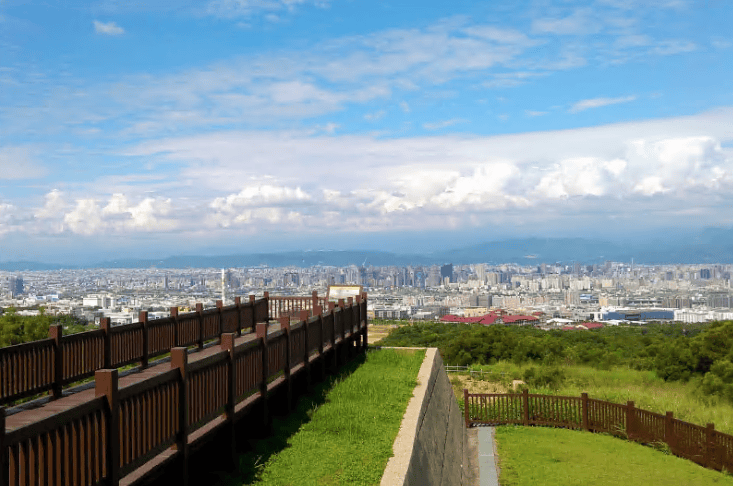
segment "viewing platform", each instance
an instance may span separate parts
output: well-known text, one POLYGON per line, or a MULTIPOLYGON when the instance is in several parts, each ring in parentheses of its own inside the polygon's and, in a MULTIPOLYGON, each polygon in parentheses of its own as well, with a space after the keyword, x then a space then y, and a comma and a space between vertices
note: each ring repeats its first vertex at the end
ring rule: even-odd
POLYGON ((367 346, 366 294, 328 303, 314 292, 312 296, 253 298, 243 304, 238 297, 232 306, 203 310, 200 304, 195 312, 180 315, 172 308, 170 317, 149 321, 144 311, 138 323, 112 327, 106 319, 98 330, 63 337, 60 327, 53 327, 49 339, 0 349, 2 402, 49 391, 55 399, 0 411, 0 486, 49 485, 142 484, 153 475, 175 472, 183 485, 188 481, 188 455, 216 439, 232 445, 226 448, 232 455, 236 438, 235 430, 243 424, 251 429, 269 423, 271 407, 292 407, 294 389, 308 389, 313 378, 337 369, 367 346), (84 389, 64 390, 63 386, 94 376, 95 381, 84 389), (118 368, 136 363, 140 365, 123 376, 118 368))

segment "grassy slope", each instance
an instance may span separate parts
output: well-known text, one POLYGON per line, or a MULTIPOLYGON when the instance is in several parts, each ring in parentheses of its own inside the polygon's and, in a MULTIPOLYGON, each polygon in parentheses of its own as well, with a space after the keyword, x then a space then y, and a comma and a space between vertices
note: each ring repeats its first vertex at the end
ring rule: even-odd
MULTIPOLYGON (((587 392, 591 397, 624 404, 632 399, 637 407, 663 414, 667 411, 672 411, 676 418, 700 425, 714 422, 716 429, 733 435, 733 405, 722 399, 715 397, 704 397, 698 390, 696 382, 665 382, 652 371, 641 371, 620 367, 607 370, 601 370, 586 366, 560 366, 566 377, 558 389, 537 388, 531 387, 529 392, 567 396, 579 396, 583 392, 587 392)), ((485 375, 483 380, 463 381, 469 390, 484 393, 488 383, 493 383, 497 388, 495 392, 505 392, 510 391, 512 379, 521 379, 525 370, 532 365, 517 366, 511 363, 501 362, 493 366, 483 365, 481 369, 496 371, 494 375, 485 375)), ((462 399, 462 390, 456 390, 458 399, 462 399)))
POLYGON ((548 486, 588 485, 609 486, 629 484, 642 484, 649 486, 733 485, 733 478, 728 475, 703 468, 693 463, 644 446, 605 435, 562 429, 505 426, 496 428, 496 437, 499 459, 501 486, 543 485, 548 486))
MULTIPOLYGON (((423 350, 412 354, 403 354, 390 350, 369 351, 365 363, 348 376, 334 385, 327 393, 325 403, 310 412, 310 420, 303 424, 298 431, 287 439, 287 446, 280 452, 271 456, 259 473, 254 484, 273 485, 378 485, 388 460, 392 455, 392 447, 408 402, 415 386, 417 374, 425 354, 423 350)), ((235 484, 232 480, 226 484, 235 484)))

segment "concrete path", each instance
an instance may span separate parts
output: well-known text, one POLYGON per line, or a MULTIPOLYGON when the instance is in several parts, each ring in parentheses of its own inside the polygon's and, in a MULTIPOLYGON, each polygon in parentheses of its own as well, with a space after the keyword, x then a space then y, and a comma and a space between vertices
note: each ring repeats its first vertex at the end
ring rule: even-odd
POLYGON ((478 427, 478 454, 479 476, 479 486, 499 486, 495 454, 494 427, 478 427))

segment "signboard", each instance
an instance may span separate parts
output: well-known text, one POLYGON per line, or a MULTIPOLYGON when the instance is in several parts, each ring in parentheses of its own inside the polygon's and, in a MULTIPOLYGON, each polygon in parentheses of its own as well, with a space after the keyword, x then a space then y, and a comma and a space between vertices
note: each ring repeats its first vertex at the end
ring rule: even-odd
POLYGON ((363 287, 359 285, 330 285, 327 294, 327 301, 337 303, 341 299, 348 303, 348 298, 351 297, 356 301, 356 297, 362 294, 363 287))

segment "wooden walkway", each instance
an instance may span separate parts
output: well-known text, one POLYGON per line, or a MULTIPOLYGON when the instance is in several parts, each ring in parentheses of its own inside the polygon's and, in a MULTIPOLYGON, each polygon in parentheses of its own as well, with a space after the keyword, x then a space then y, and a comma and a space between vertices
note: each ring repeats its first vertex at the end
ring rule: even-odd
MULTIPOLYGON (((28 424, 36 422, 94 399, 96 391, 93 385, 89 388, 80 391, 66 390, 73 393, 56 400, 52 400, 38 407, 16 412, 9 410, 6 419, 6 433, 28 424)), ((119 378, 119 388, 121 389, 171 370, 171 363, 167 361, 144 369, 133 369, 131 373, 119 378)), ((218 344, 213 344, 201 350, 194 349, 189 351, 189 363, 193 363, 222 351, 218 344)), ((256 339, 255 333, 246 333, 234 341, 236 345, 256 339)), ((279 324, 271 324, 268 328, 268 335, 281 329, 279 324)), ((22 408, 22 405, 16 408, 22 408)))

